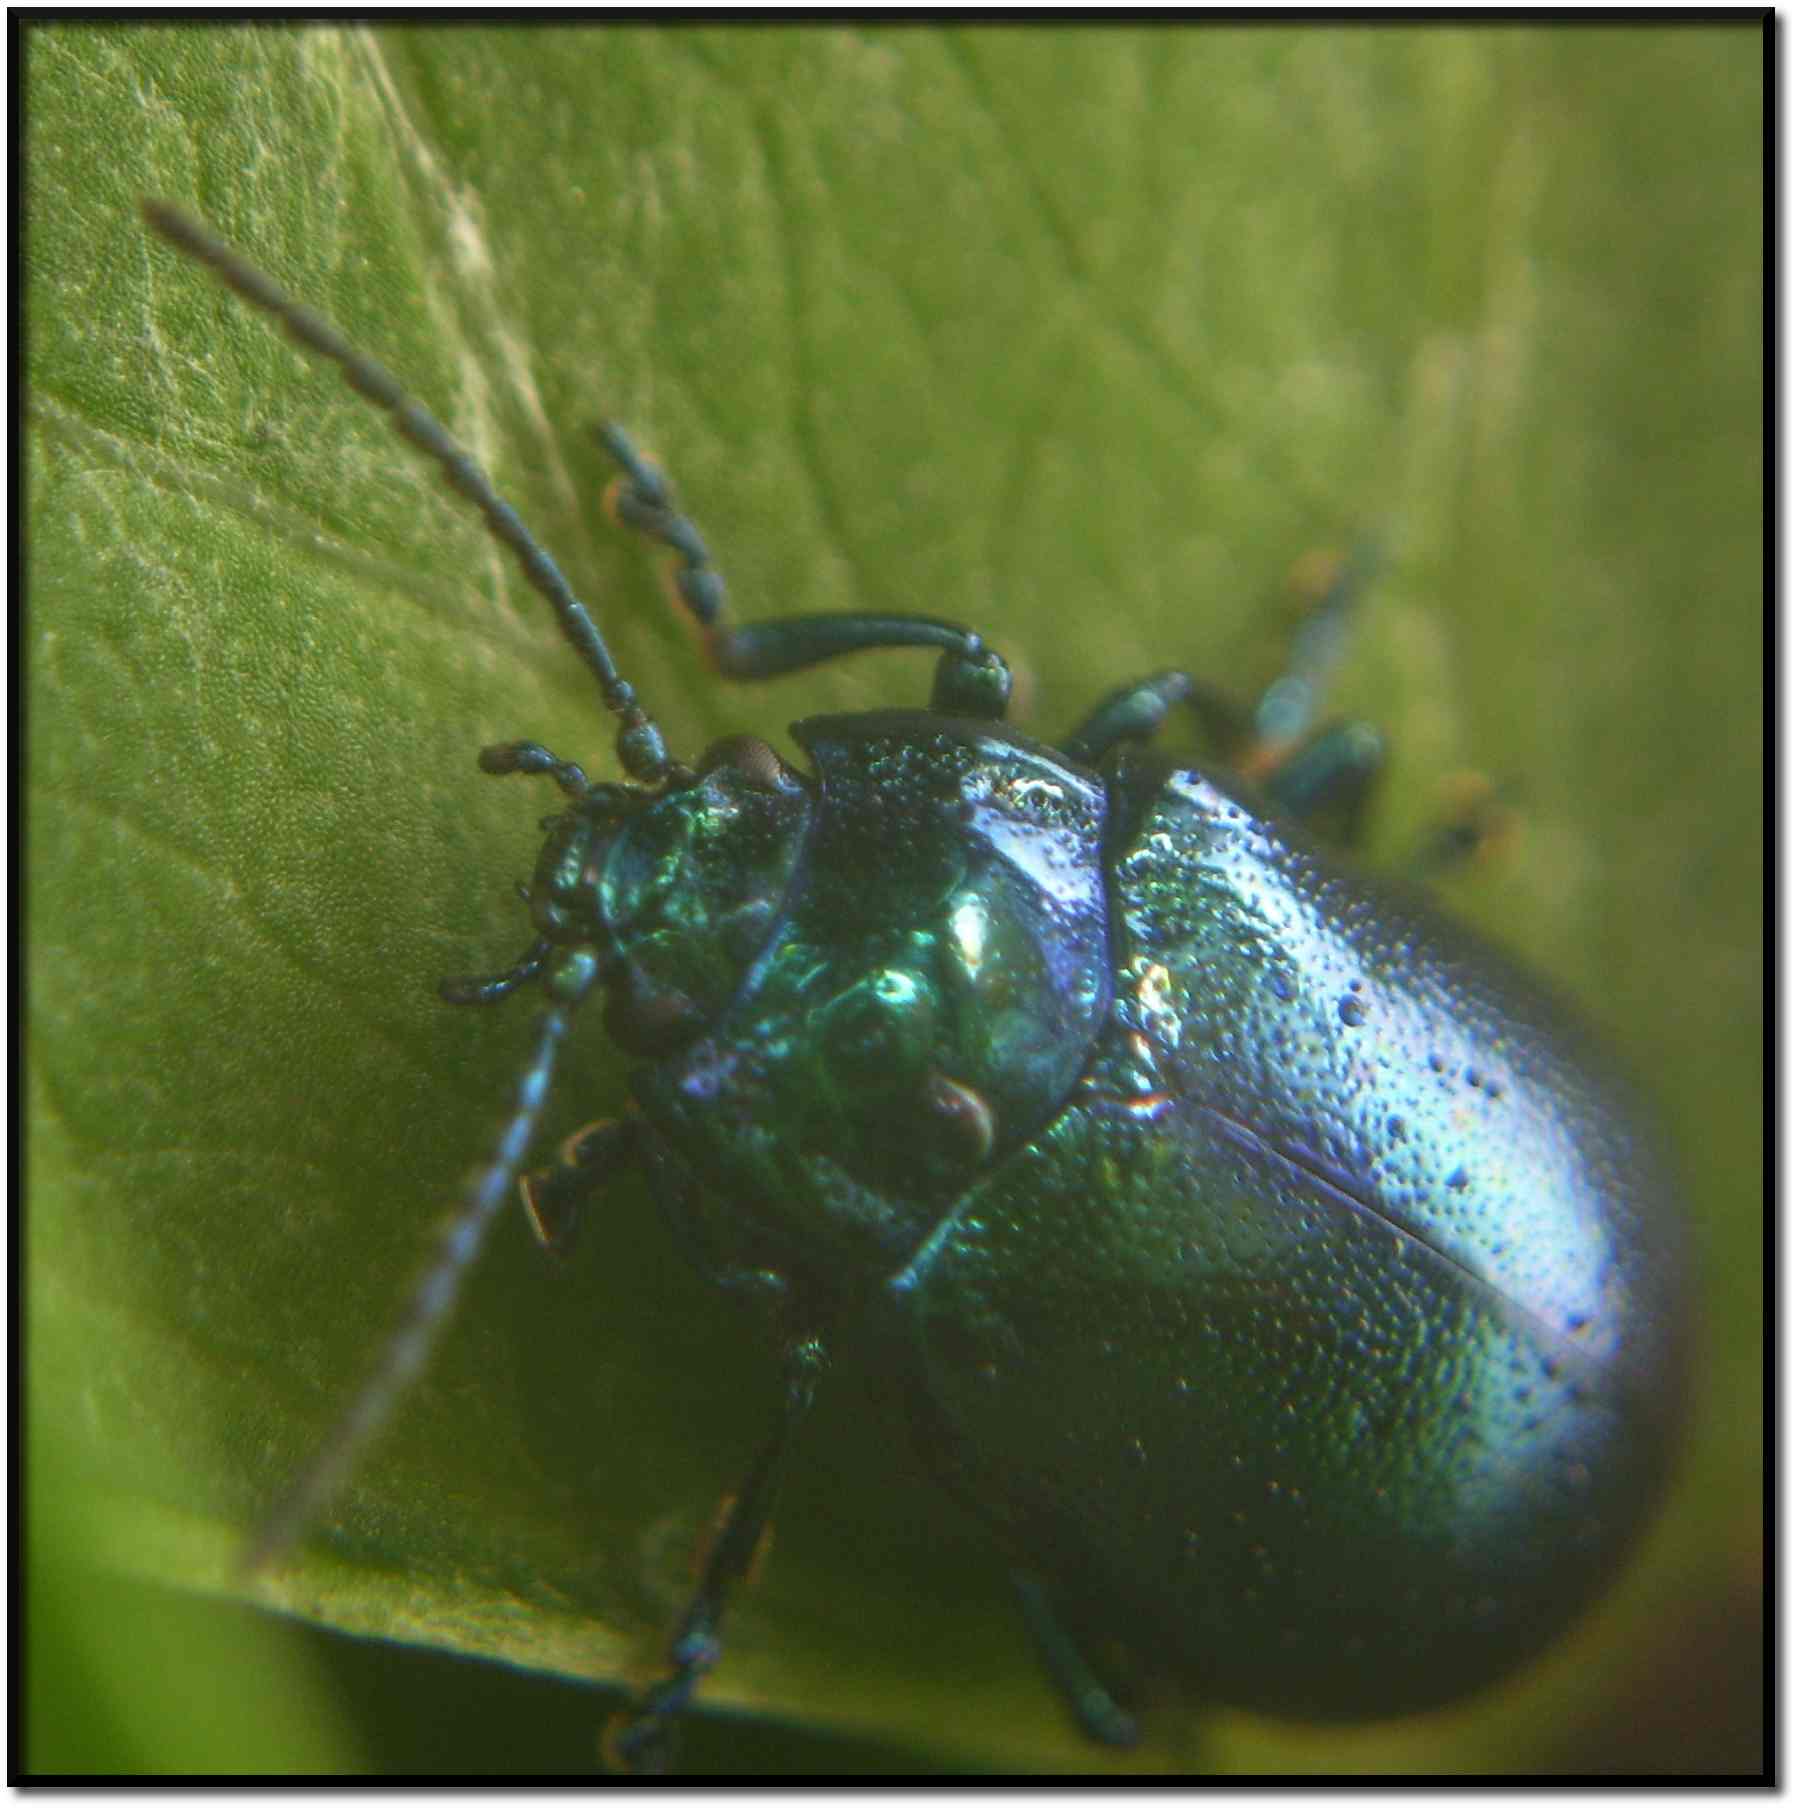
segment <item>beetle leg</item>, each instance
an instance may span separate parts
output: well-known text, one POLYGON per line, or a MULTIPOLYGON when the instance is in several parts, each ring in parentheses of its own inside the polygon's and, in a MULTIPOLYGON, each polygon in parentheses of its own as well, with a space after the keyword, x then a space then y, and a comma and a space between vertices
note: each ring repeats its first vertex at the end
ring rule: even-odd
POLYGON ((756 1456, 709 1549, 700 1582, 680 1620, 668 1650, 668 1674, 649 1688, 609 1726, 604 1742, 607 1760, 625 1771, 659 1773, 667 1768, 673 1725, 721 1654, 721 1626, 733 1591, 750 1571, 771 1516, 782 1463, 793 1433, 810 1407, 827 1360, 822 1341, 810 1336, 796 1341, 785 1351, 782 1405, 774 1430, 756 1456))
POLYGON ((1350 848, 1359 842, 1368 804, 1385 764, 1385 742, 1377 730, 1366 722, 1336 723, 1316 733, 1258 776, 1263 790, 1281 812, 1327 833, 1350 848))
POLYGON ((1376 730, 1363 723, 1340 724, 1306 735, 1318 701, 1342 653, 1350 612, 1376 562, 1371 544, 1365 543, 1345 559, 1321 555, 1302 563, 1294 582, 1315 598, 1294 632, 1285 671, 1265 690, 1252 712, 1182 671, 1169 671, 1129 684, 1108 697, 1062 746, 1071 758, 1092 766, 1121 743, 1146 741, 1159 731, 1173 710, 1182 704, 1193 712, 1212 747, 1227 754, 1243 776, 1256 780, 1283 813, 1316 824, 1321 820, 1345 844, 1358 840, 1368 798, 1384 762, 1384 745, 1376 730))
POLYGON ((459 1005, 484 1005, 496 1003, 541 974, 552 946, 547 939, 538 938, 511 968, 499 974, 483 976, 446 977, 438 982, 439 996, 447 1003, 459 1005))
POLYGON ((1350 611, 1378 561, 1373 545, 1366 541, 1347 557, 1319 554, 1301 562, 1294 575, 1294 587, 1315 598, 1294 630, 1285 670, 1267 689, 1251 712, 1225 694, 1181 671, 1168 671, 1131 683, 1110 694, 1062 746, 1062 751, 1083 764, 1094 765, 1121 743, 1146 741, 1159 732, 1171 712, 1182 704, 1193 712, 1214 751, 1228 755, 1247 777, 1262 779, 1281 768, 1309 726, 1325 684, 1341 657, 1350 611))
POLYGON ((1512 846, 1521 832, 1521 815, 1507 797, 1507 789, 1480 773, 1465 772, 1449 776, 1443 783, 1446 808, 1443 816, 1425 833, 1411 859, 1410 871, 1420 881, 1432 882, 1456 868, 1512 846))
POLYGON ((522 1174, 517 1186, 539 1243, 555 1258, 566 1258, 572 1249, 581 1206, 623 1168, 637 1160, 640 1120, 630 1118, 594 1122, 573 1134, 561 1145, 556 1164, 522 1174))
POLYGON ((676 555, 670 584, 676 605, 699 627, 711 662, 722 678, 757 681, 799 671, 847 654, 876 649, 927 647, 941 650, 930 707, 945 714, 995 720, 1004 718, 1011 691, 1010 667, 977 634, 961 625, 922 615, 865 613, 797 615, 738 626, 730 622, 726 587, 695 524, 675 507, 668 481, 618 425, 607 422, 598 429, 599 440, 621 469, 607 492, 608 508, 616 519, 670 548, 676 555))
POLYGON ((1378 733, 1365 724, 1334 725, 1313 732, 1316 711, 1346 647, 1352 612, 1380 560, 1373 542, 1364 540, 1347 556, 1320 550, 1297 562, 1290 581, 1293 590, 1310 601, 1292 632, 1283 672, 1264 690, 1254 708, 1246 736, 1234 752, 1233 763, 1244 776, 1261 784, 1284 812, 1315 822, 1326 813, 1343 843, 1353 843, 1359 835, 1365 804, 1385 756, 1378 733))
POLYGON ((1147 741, 1159 732, 1175 707, 1184 704, 1196 714, 1208 739, 1220 749, 1239 745, 1250 731, 1247 715, 1235 701, 1182 671, 1172 670, 1127 684, 1107 697, 1061 746, 1062 752, 1082 764, 1094 766, 1121 743, 1147 741))
POLYGON ((563 761, 543 745, 529 740, 514 743, 489 745, 480 750, 476 761, 483 772, 496 776, 512 774, 549 774, 568 797, 578 801, 585 800, 589 790, 589 783, 583 770, 575 763, 563 761))
POLYGON ((1352 843, 1358 835, 1365 804, 1384 762, 1384 745, 1376 730, 1363 723, 1336 725, 1313 736, 1276 762, 1267 760, 1272 745, 1255 741, 1249 717, 1229 698, 1180 671, 1169 671, 1121 688, 1106 699, 1062 745, 1062 752, 1085 765, 1095 765, 1121 743, 1146 741, 1159 731, 1176 706, 1186 704, 1198 717, 1209 741, 1224 748, 1247 749, 1237 757, 1239 768, 1257 778, 1282 813, 1313 822, 1326 810, 1333 810, 1341 840, 1352 843))
POLYGON ((1250 746, 1237 763, 1249 777, 1258 778, 1279 764, 1309 730, 1324 690, 1342 657, 1353 607, 1379 563, 1374 543, 1365 540, 1345 557, 1322 552, 1308 556, 1293 570, 1293 589, 1314 598, 1293 630, 1284 671, 1264 690, 1253 711, 1250 746))
POLYGON ((1054 1684, 1082 1730, 1094 1741, 1116 1747, 1134 1746, 1139 1735, 1136 1719, 1121 1708, 1057 1615, 1042 1584, 1028 1572, 1012 1572, 1014 1590, 1028 1628, 1054 1684))

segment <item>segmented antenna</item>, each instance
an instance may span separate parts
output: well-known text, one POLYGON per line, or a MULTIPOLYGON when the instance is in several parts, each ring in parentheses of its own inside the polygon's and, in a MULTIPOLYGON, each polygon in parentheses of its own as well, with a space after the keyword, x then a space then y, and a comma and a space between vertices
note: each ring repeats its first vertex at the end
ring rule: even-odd
POLYGON ((628 776, 649 785, 661 782, 670 765, 659 729, 637 702, 633 687, 620 675, 599 630, 550 555, 540 545, 514 509, 500 497, 478 463, 381 363, 353 348, 325 318, 288 295, 238 253, 179 208, 146 198, 141 205, 146 222, 172 245, 204 264, 245 301, 271 315, 301 348, 334 364, 352 388, 388 413, 397 432, 435 461, 452 487, 476 505, 497 540, 514 554, 527 581, 551 606, 567 640, 598 681, 606 707, 620 719, 619 760, 628 776))
POLYGON ((349 1474, 359 1453, 387 1420, 397 1400, 423 1368, 496 1217, 509 1198, 548 1091, 556 1049, 567 1028, 568 1014, 557 1006, 538 1018, 533 1056, 519 1078, 515 1105, 486 1167, 478 1175, 460 1212, 444 1227, 438 1251, 421 1276, 374 1369, 339 1422, 263 1523, 240 1561, 246 1575, 265 1567, 287 1549, 316 1517, 349 1474))
MULTIPOLYGON (((477 506, 495 537, 514 554, 529 584, 552 606, 565 636, 599 683, 606 706, 619 718, 619 760, 630 777, 648 785, 664 781, 671 771, 659 730, 636 702, 633 688, 620 676, 599 631, 559 570, 473 458, 377 361, 357 351, 322 317, 293 299, 192 218, 167 204, 145 199, 142 210, 149 225, 172 244, 205 265, 242 298, 271 315, 302 348, 336 365, 352 389, 387 411, 398 433, 433 459, 452 487, 477 506)), ((387 1421, 397 1400, 424 1366, 493 1222, 507 1200, 537 1125, 576 990, 569 986, 538 1020, 530 1059, 519 1077, 514 1105, 487 1164, 475 1177, 369 1377, 331 1433, 266 1520, 241 1561, 246 1572, 262 1568, 293 1543, 349 1474, 360 1451, 387 1421)), ((547 946, 539 942, 506 976, 489 978, 481 997, 509 991, 540 971, 547 946)))

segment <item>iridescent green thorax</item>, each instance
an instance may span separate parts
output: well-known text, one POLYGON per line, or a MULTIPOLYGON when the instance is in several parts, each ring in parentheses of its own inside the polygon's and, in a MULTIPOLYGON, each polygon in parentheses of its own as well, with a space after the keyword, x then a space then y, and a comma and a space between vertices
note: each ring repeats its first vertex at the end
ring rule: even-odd
POLYGON ((803 877, 744 987, 698 1041, 636 1081, 647 1117, 707 1188, 727 1196, 789 1260, 823 1258, 837 1285, 872 1280, 909 1256, 961 1189, 1037 1131, 1069 1096, 1110 1002, 1109 931, 1102 862, 1104 787, 1026 739, 999 728, 905 711, 852 718, 812 719, 794 731, 817 763, 821 790, 801 865, 803 877))

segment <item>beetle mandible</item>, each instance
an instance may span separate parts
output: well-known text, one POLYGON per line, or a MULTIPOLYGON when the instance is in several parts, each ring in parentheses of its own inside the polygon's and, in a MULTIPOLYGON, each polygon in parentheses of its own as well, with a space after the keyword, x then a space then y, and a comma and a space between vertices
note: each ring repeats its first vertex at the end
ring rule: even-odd
POLYGON ((338 370, 474 504, 547 602, 616 719, 620 781, 598 780, 529 740, 483 749, 484 772, 548 777, 564 794, 526 894, 533 940, 503 973, 442 984, 451 1002, 490 1004, 534 984, 544 997, 510 1117, 368 1384, 255 1543, 265 1561, 303 1530, 423 1363, 486 1232, 516 1184, 545 1242, 562 1241, 587 1197, 636 1164, 707 1276, 761 1305, 785 1363, 776 1423, 737 1490, 655 1683, 612 1733, 612 1756, 645 1769, 666 1762, 671 1725, 717 1659, 723 1617, 769 1519, 783 1454, 844 1327, 864 1330, 899 1378, 927 1461, 996 1531, 1034 1637, 1073 1712, 1096 1739, 1128 1743, 1137 1725, 1094 1657, 1115 1648, 1219 1702, 1308 1717, 1380 1716, 1431 1706, 1475 1690, 1537 1653, 1601 1591, 1655 1501, 1679 1431, 1689 1312, 1679 1206, 1643 1108, 1546 990, 1414 896, 1343 866, 1288 821, 1359 808, 1379 754, 1368 731, 1309 727, 1358 570, 1344 570, 1302 629, 1288 670, 1250 716, 1180 671, 1124 685, 1057 747, 1006 727, 1010 671, 976 633, 924 615, 831 614, 734 625, 704 541, 621 429, 603 427, 619 517, 675 554, 674 589, 724 678, 762 679, 872 648, 936 650, 930 704, 795 724, 810 773, 749 736, 724 739, 691 766, 674 758, 561 573, 467 453, 390 375, 178 209, 146 202, 149 224, 338 370), (594 994, 610 1037, 639 1062, 626 1112, 574 1136, 551 1166, 524 1170, 558 1048, 594 994), (1141 747, 1182 707, 1238 754, 1235 773, 1155 757, 1141 747))

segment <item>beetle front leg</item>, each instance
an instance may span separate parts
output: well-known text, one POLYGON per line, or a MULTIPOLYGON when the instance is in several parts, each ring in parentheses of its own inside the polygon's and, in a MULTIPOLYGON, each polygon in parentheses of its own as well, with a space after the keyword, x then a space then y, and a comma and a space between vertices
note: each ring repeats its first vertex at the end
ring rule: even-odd
POLYGON ((639 1160, 640 1121, 633 1116, 618 1120, 596 1121, 570 1136, 558 1150, 558 1163, 520 1175, 518 1189, 539 1242, 554 1257, 565 1258, 572 1248, 581 1206, 627 1166, 639 1160))
POLYGON ((608 491, 608 507, 616 519, 670 548, 678 556, 671 572, 673 599, 700 629, 711 662, 722 678, 757 681, 803 670, 847 654, 878 649, 922 647, 941 650, 930 708, 947 715, 1000 721, 1007 711, 1012 684, 1009 666, 976 633, 960 625, 924 615, 862 613, 799 615, 740 625, 730 622, 726 587, 695 524, 675 507, 668 481, 616 423, 603 423, 597 434, 622 473, 608 491))
POLYGON ((542 974, 553 946, 547 939, 539 937, 509 969, 494 975, 446 977, 438 982, 439 996, 447 1003, 458 1005, 484 1005, 497 1003, 542 974))
POLYGON ((709 1550, 700 1582, 682 1616, 668 1650, 668 1672, 612 1724, 605 1741, 606 1758, 624 1771, 655 1774, 667 1769, 675 1722, 721 1654, 721 1626, 734 1591, 750 1570, 773 1509, 782 1464, 793 1434, 810 1407, 828 1358, 821 1340, 811 1336, 792 1343, 785 1352, 782 1404, 774 1431, 757 1454, 709 1550))
POLYGON ((589 783, 583 769, 576 763, 564 761, 541 744, 531 741, 489 745, 481 749, 476 762, 484 773, 495 776, 515 774, 550 776, 566 795, 578 802, 588 795, 589 783))

